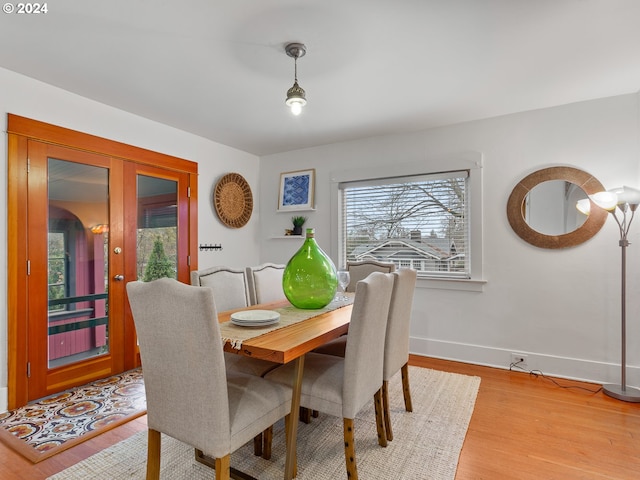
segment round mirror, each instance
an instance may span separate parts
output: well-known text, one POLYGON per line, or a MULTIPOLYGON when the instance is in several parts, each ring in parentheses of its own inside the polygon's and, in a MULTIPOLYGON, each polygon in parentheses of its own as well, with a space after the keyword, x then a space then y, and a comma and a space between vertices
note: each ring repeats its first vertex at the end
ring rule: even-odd
POLYGON ((589 198, 582 188, 575 184, 564 180, 553 180, 543 182, 537 185, 526 195, 524 203, 524 218, 527 224, 537 232, 547 235, 560 235, 572 232, 582 226, 588 217, 576 208, 577 200, 589 198))
POLYGON ((572 167, 550 167, 532 173, 519 182, 513 190, 507 204, 507 215, 511 226, 517 235, 529 243, 540 248, 565 248, 583 243, 598 232, 606 220, 607 212, 599 208, 592 208, 589 217, 576 210, 576 202, 596 192, 605 190, 602 184, 588 173, 572 167))

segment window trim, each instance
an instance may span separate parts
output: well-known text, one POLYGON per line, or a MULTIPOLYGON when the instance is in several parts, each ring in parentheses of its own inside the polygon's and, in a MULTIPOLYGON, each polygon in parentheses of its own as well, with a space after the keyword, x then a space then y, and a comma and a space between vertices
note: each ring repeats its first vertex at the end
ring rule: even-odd
POLYGON ((469 234, 470 246, 469 257, 469 279, 420 278, 417 283, 417 287, 458 290, 481 291, 485 281, 483 277, 483 243, 482 172, 483 155, 479 152, 460 152, 435 157, 427 157, 423 162, 387 165, 383 166, 331 171, 330 175, 331 205, 331 239, 330 254, 335 259, 340 258, 340 240, 342 233, 342 225, 340 221, 340 212, 342 208, 339 186, 343 182, 350 182, 434 173, 446 171, 469 170, 468 188, 469 234))

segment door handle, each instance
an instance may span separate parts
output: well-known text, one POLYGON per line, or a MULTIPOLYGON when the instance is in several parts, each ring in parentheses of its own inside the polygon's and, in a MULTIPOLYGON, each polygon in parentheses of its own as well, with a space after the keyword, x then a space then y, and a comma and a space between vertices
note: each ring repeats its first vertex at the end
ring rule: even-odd
POLYGON ((113 277, 115 281, 123 281, 124 279, 124 275, 116 275, 113 277))

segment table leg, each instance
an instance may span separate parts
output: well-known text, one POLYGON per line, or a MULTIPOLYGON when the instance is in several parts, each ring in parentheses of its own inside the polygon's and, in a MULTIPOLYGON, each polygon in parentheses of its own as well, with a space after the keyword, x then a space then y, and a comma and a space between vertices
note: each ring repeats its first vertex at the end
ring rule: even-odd
POLYGON ((292 386, 292 396, 290 420, 288 423, 287 440, 287 451, 284 476, 285 480, 292 480, 297 474, 297 462, 296 445, 298 421, 303 371, 304 365, 304 354, 295 360, 294 376, 292 386))

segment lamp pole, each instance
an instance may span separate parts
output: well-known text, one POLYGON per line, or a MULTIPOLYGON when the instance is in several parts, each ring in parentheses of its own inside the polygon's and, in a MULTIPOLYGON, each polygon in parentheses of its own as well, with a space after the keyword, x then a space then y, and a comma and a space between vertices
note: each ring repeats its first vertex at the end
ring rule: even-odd
POLYGON ((617 217, 615 208, 610 211, 619 227, 620 233, 619 245, 621 248, 621 381, 620 385, 613 384, 603 385, 603 392, 609 396, 623 401, 640 403, 640 390, 626 385, 626 250, 629 244, 627 237, 628 232, 638 204, 625 203, 619 203, 617 207, 622 213, 622 221, 617 217), (632 214, 627 218, 629 210, 632 214))

